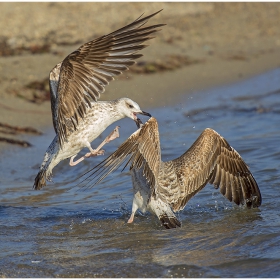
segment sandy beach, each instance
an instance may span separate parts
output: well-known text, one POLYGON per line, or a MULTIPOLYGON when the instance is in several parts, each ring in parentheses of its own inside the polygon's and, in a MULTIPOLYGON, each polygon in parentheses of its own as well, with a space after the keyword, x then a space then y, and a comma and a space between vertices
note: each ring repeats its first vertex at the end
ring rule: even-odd
MULTIPOLYGON (((0 21, 1 32, 0 43, 0 123, 11 126, 28 127, 41 130, 52 125, 49 97, 48 82, 49 71, 59 62, 82 44, 97 37, 111 32, 138 18, 143 13, 147 15, 163 8, 163 11, 150 20, 149 24, 163 23, 167 24, 141 53, 145 54, 132 69, 119 77, 107 87, 102 99, 107 100, 114 99, 124 96, 130 97, 140 104, 143 109, 176 104, 182 95, 194 94, 196 91, 235 82, 275 68, 280 67, 280 34, 279 25, 280 3, 150 3, 0 3, 1 16, 0 21)), ((0 128, 0 138, 21 139, 21 132, 8 130, 5 126, 0 128)), ((6 141, 1 141, 0 149, 7 147, 6 141)))

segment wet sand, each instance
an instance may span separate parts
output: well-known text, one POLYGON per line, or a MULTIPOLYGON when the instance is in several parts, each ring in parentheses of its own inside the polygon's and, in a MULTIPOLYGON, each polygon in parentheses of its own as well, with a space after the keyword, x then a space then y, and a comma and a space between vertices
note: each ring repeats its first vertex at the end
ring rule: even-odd
MULTIPOLYGON (((149 42, 150 46, 141 52, 145 55, 138 60, 139 64, 118 78, 107 87, 102 99, 108 100, 126 96, 132 98, 145 109, 176 104, 183 95, 196 93, 196 91, 235 82, 275 68, 280 67, 280 32, 278 23, 280 11, 280 3, 155 3, 0 3, 1 16, 0 21, 1 32, 0 45, 0 122, 9 125, 29 127, 41 130, 52 125, 50 106, 48 98, 47 78, 51 68, 83 43, 99 36, 113 31, 134 20, 144 12, 147 15, 160 9, 165 9, 148 23, 167 23, 157 37, 149 42), (39 89, 26 87, 35 82, 39 84, 39 89)), ((7 137, 21 140, 22 134, 8 134, 0 128, 0 137, 7 137)), ((5 142, 0 142, 0 149, 8 147, 5 142)))

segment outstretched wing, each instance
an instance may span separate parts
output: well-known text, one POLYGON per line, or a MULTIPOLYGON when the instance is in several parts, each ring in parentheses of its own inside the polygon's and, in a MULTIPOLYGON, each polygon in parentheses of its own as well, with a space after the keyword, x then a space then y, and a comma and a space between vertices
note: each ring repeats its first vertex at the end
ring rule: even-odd
POLYGON ((248 208, 253 207, 257 207, 261 205, 261 194, 257 184, 253 176, 249 170, 246 164, 238 153, 228 143, 225 139, 212 129, 206 128, 190 148, 181 156, 175 160, 164 163, 164 167, 165 177, 170 179, 169 185, 165 184, 160 184, 158 191, 165 200, 168 201, 175 211, 183 209, 188 201, 208 183, 213 184, 215 188, 219 188, 221 193, 228 199, 235 202, 237 205, 245 203, 248 208), (177 175, 174 177, 172 183, 172 174, 177 175))
POLYGON ((161 162, 161 157, 160 144, 157 120, 152 117, 139 129, 135 132, 112 154, 96 166, 82 176, 83 177, 87 177, 79 184, 84 187, 93 186, 100 182, 114 170, 118 168, 126 159, 127 161, 124 168, 130 163, 130 169, 139 169, 143 166, 143 174, 153 189, 155 188, 157 179, 159 175, 159 171, 161 162))
POLYGON ((59 137, 60 145, 67 139, 68 132, 76 129, 80 118, 84 118, 86 113, 87 107, 91 107, 91 102, 97 100, 104 91, 104 87, 117 75, 128 69, 128 67, 134 64, 136 59, 143 55, 135 53, 147 46, 141 43, 153 38, 151 35, 159 30, 157 28, 165 24, 154 25, 146 27, 142 27, 150 18, 161 11, 157 12, 144 18, 140 18, 128 25, 109 34, 96 39, 83 45, 77 50, 70 54, 60 63, 54 67, 50 74, 50 78, 51 100, 54 126, 55 130, 59 137))

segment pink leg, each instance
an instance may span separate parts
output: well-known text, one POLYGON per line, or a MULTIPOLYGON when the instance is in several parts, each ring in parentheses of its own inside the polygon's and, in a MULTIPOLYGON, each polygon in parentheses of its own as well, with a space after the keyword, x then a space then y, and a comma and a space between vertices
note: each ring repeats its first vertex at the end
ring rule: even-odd
POLYGON ((130 217, 128 221, 126 222, 129 223, 133 223, 134 218, 134 214, 136 213, 133 212, 130 217))
POLYGON ((121 127, 117 126, 116 127, 104 140, 97 148, 98 149, 94 150, 95 152, 100 150, 104 145, 115 139, 119 137, 119 133, 118 129, 121 127))
POLYGON ((134 219, 134 216, 138 208, 138 206, 135 198, 134 196, 132 207, 132 212, 130 217, 127 223, 132 223, 134 219))
POLYGON ((84 160, 84 157, 82 157, 76 161, 75 162, 73 161, 76 156, 76 155, 72 157, 71 156, 69 164, 70 166, 74 166, 78 164, 79 163, 84 160))
POLYGON ((75 161, 73 161, 76 156, 71 157, 69 164, 71 166, 75 166, 86 158, 92 157, 100 155, 103 155, 105 151, 104 150, 100 150, 104 145, 115 139, 119 137, 119 130, 118 132, 119 126, 116 126, 116 127, 104 140, 95 150, 91 148, 90 143, 89 144, 89 148, 91 152, 82 157, 75 161))
POLYGON ((86 158, 100 155, 103 155, 105 151, 103 150, 98 150, 96 154, 90 153, 88 153, 84 156, 75 161, 74 162, 74 157, 75 159, 76 155, 72 157, 71 158, 69 164, 70 166, 74 166, 81 162, 82 161, 86 158))

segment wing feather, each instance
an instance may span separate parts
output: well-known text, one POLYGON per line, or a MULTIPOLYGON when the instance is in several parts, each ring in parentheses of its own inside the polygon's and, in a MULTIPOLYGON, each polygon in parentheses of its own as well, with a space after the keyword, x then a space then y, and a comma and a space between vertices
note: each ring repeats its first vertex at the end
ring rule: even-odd
POLYGON ((146 27, 142 27, 149 19, 161 11, 155 13, 143 18, 139 18, 135 21, 107 35, 102 36, 83 45, 78 49, 70 54, 60 63, 54 67, 50 74, 51 101, 53 117, 53 122, 55 130, 58 135, 60 146, 67 140, 68 135, 78 124, 80 118, 84 118, 86 114, 87 108, 91 106, 91 102, 97 101, 100 97, 100 94, 104 92, 104 87, 118 75, 127 70, 129 66, 133 65, 136 59, 143 55, 135 53, 146 47, 143 43, 148 40, 155 38, 152 35, 159 31, 159 28, 165 24, 159 24, 146 27))
POLYGON ((79 184, 83 183, 83 186, 91 187, 102 181, 107 176, 127 160, 125 167, 130 163, 130 169, 141 169, 143 166, 143 174, 153 189, 155 188, 157 179, 158 179, 161 160, 160 141, 159 139, 158 124, 155 118, 152 117, 139 129, 135 132, 112 154, 96 166, 83 175, 84 180, 79 184))
POLYGON ((143 175, 149 183, 153 194, 158 195, 162 200, 171 205, 174 211, 182 210, 188 201, 208 183, 213 184, 215 188, 219 188, 221 193, 230 201, 234 201, 237 205, 245 204, 248 208, 261 206, 261 193, 255 180, 241 156, 229 145, 225 139, 212 129, 205 129, 191 147, 181 156, 174 160, 166 162, 161 162, 161 157, 158 126, 157 122, 155 118, 150 118, 150 120, 134 133, 111 155, 99 164, 82 176, 87 174, 85 186, 93 186, 100 182, 114 170, 126 161, 125 167, 130 164, 130 168, 139 170, 143 167, 143 175))
POLYGON ((213 184, 215 188, 219 188, 221 193, 228 199, 235 202, 237 205, 244 204, 248 207, 257 207, 261 205, 261 195, 257 184, 253 176, 249 170, 246 164, 241 157, 228 143, 223 137, 213 130, 208 128, 204 130, 191 147, 180 157, 172 161, 166 162, 164 168, 166 173, 167 167, 173 166, 173 170, 168 173, 175 173, 177 178, 173 178, 179 191, 171 190, 167 192, 167 185, 161 184, 157 192, 164 193, 163 199, 172 205, 174 211, 182 210, 190 199, 208 183, 213 184))

